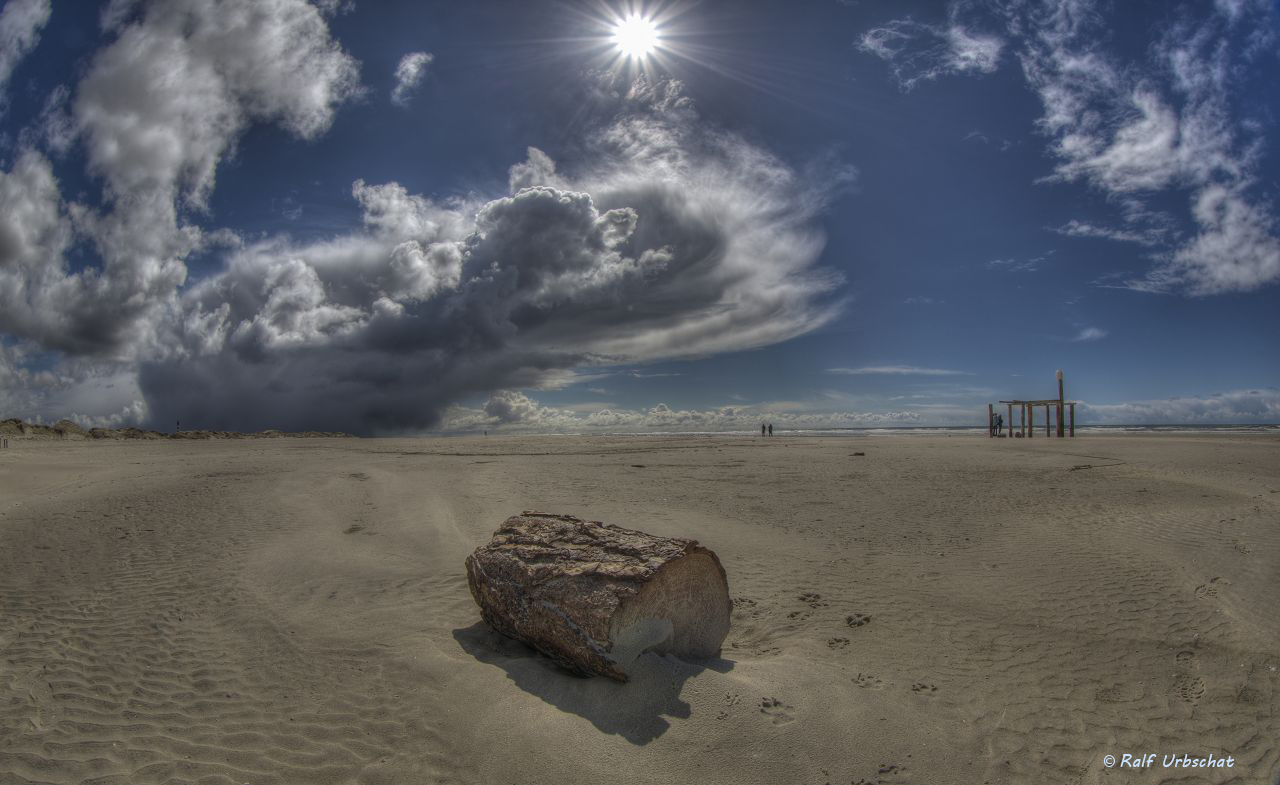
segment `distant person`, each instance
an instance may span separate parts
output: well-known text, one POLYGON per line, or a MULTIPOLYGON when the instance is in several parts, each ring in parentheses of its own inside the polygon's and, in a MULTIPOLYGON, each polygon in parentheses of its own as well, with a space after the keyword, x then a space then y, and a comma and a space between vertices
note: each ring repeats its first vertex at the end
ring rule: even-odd
POLYGON ((771 436, 773 435, 773 424, 769 422, 768 427, 768 435, 771 436))
POLYGON ((764 437, 764 423, 760 423, 760 435, 764 437))
POLYGON ((995 414, 995 433, 998 435, 1003 433, 1003 417, 999 414, 995 414))

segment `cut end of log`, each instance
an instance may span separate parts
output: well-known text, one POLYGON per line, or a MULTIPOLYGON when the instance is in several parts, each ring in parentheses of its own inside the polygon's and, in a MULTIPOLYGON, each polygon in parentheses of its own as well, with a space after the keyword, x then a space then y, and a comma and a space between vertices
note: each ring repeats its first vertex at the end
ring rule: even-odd
POLYGON ((717 656, 728 632, 731 606, 725 573, 714 553, 691 540, 659 537, 646 533, 560 515, 527 512, 506 520, 487 544, 477 549, 466 561, 469 585, 485 620, 498 632, 526 642, 577 673, 605 675, 625 682, 627 667, 646 650, 696 661, 717 656))

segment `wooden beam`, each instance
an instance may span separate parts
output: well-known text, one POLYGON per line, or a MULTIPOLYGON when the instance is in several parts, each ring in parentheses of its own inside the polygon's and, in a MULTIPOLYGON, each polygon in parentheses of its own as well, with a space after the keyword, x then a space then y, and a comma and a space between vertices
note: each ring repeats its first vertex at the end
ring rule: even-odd
POLYGON ((1012 403, 1008 407, 1008 417, 1009 421, 1008 426, 1008 437, 1013 438, 1012 410, 1012 403))
POLYGON ((1075 424, 1075 403, 1070 403, 1070 436, 1074 438, 1075 424))
POLYGON ((1045 403, 1046 427, 1046 436, 1052 436, 1051 431, 1050 414, 1049 405, 1045 403))
POLYGON ((1064 437, 1064 379, 1062 370, 1057 370, 1058 391, 1057 414, 1057 437, 1064 437))
POLYGON ((993 405, 989 403, 988 406, 988 423, 989 437, 993 439, 995 435, 994 430, 994 416, 993 405))

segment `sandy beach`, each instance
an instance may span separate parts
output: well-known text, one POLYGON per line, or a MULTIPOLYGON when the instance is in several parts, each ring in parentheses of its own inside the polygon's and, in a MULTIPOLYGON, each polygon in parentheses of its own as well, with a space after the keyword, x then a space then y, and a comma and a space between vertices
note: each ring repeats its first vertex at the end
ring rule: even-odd
POLYGON ((817 437, 528 437, 142 442, 12 441, 0 461, 0 783, 839 783, 1275 783, 1280 767, 1280 441, 1270 435, 1126 434, 993 442, 980 434, 817 437), (645 654, 630 684, 569 676, 536 653, 485 628, 467 588, 462 562, 507 516, 525 510, 560 512, 705 543, 725 564, 735 611, 721 659, 699 664, 645 654), (1233 757, 1232 768, 1185 770, 1158 765, 1166 754, 1233 757), (1146 769, 1107 768, 1104 756, 1158 754, 1146 769))

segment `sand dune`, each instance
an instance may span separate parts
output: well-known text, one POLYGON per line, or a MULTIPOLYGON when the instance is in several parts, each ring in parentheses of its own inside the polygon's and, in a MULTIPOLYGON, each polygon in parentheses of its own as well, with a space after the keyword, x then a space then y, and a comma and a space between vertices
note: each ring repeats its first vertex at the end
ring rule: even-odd
POLYGON ((1280 774, 1280 440, 1266 436, 1117 435, 995 443, 978 436, 568 438, 210 441, 17 441, 0 462, 0 783, 196 783, 957 783, 1276 782, 1280 774), (571 677, 525 647, 484 628, 466 586, 462 561, 506 516, 524 509, 553 510, 703 542, 720 554, 734 600, 733 626, 720 660, 697 664, 645 654, 628 684, 571 677), (1211 772, 1108 770, 1101 759, 1126 752, 1233 755, 1234 768, 1211 772))

